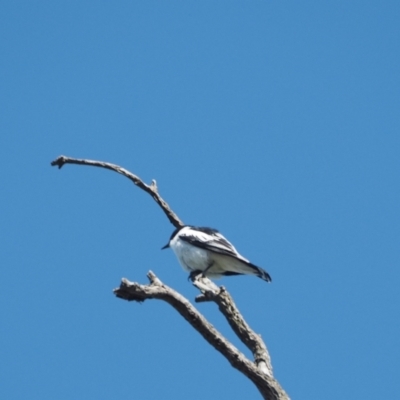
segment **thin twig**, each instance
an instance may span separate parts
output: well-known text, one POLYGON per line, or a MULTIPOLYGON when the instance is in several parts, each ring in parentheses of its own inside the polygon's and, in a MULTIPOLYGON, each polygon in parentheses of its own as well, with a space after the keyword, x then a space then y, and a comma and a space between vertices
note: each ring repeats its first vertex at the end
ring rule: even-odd
POLYGON ((66 164, 74 164, 98 167, 108 169, 123 175, 132 181, 137 186, 152 196, 152 197, 161 208, 169 220, 176 228, 184 226, 184 223, 179 218, 171 209, 158 193, 157 185, 155 180, 152 181, 151 185, 146 184, 137 176, 125 169, 117 165, 105 162, 93 160, 71 158, 66 156, 60 156, 50 163, 52 166, 56 166, 60 169, 66 164))

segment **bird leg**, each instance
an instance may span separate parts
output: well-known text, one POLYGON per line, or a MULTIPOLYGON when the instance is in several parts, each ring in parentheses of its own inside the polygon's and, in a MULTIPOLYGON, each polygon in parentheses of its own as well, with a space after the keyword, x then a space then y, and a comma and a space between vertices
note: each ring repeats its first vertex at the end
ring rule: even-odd
POLYGON ((208 266, 207 266, 205 270, 202 271, 202 277, 205 278, 206 278, 206 272, 214 265, 214 261, 211 261, 208 266))
POLYGON ((214 261, 211 261, 204 271, 197 270, 191 271, 189 275, 188 280, 190 280, 193 282, 197 277, 201 277, 206 278, 206 272, 214 265, 214 261), (199 276, 200 275, 202 276, 199 276))
POLYGON ((193 270, 195 271, 191 271, 188 277, 188 281, 189 280, 193 282, 195 281, 197 277, 199 277, 202 273, 202 271, 198 270, 193 270))

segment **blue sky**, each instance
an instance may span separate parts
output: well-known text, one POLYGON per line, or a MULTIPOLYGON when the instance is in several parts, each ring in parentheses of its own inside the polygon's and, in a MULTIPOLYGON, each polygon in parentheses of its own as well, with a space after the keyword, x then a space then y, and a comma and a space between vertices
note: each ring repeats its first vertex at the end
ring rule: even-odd
MULTIPOLYGON (((118 174, 95 168, 68 166, 59 171, 49 165, 59 154, 107 161, 122 165, 148 182, 156 178, 161 194, 185 223, 216 227, 231 240, 242 254, 271 273, 271 285, 252 277, 230 277, 222 280, 251 326, 263 336, 272 356, 276 377, 293 399, 361 399, 394 398, 400 392, 399 252, 400 59, 399 55, 400 3, 362 0, 349 2, 132 1, 4 2, 0 5, 0 170, 2 186, 1 207, 0 345, 1 399, 109 399, 119 395, 140 399, 168 398, 181 399, 259 398, 257 391, 168 306, 156 300, 134 305, 115 298, 112 293, 122 277, 145 283, 148 270, 192 300, 197 295, 171 251, 160 251, 173 230, 152 199, 118 174)), ((213 304, 200 304, 198 309, 246 354, 213 304)))

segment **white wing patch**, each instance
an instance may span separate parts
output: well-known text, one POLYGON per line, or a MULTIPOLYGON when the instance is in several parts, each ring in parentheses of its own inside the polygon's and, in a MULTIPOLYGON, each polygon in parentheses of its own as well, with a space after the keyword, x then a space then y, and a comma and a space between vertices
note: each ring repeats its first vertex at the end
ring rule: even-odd
POLYGON ((247 259, 240 255, 233 245, 221 234, 217 231, 211 229, 205 228, 197 228, 193 229, 190 227, 184 227, 179 233, 180 239, 195 246, 220 254, 227 255, 238 259, 245 262, 249 262, 247 259))
POLYGON ((174 251, 184 269, 191 272, 196 271, 204 271, 208 277, 217 278, 226 275, 241 275, 246 274, 255 275, 264 280, 270 282, 271 278, 268 272, 253 264, 248 260, 239 254, 235 248, 224 236, 214 229, 203 227, 184 226, 184 227, 175 231, 171 236, 169 244, 174 251))

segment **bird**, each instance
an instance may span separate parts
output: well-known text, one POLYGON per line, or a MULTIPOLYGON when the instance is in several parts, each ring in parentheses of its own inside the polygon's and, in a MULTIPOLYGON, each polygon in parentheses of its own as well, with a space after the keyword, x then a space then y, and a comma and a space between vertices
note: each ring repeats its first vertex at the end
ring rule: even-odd
POLYGON ((267 282, 271 282, 271 276, 263 269, 253 264, 247 259, 240 255, 233 245, 216 229, 205 227, 197 227, 189 225, 185 225, 175 229, 171 235, 169 241, 162 249, 171 248, 174 252, 184 270, 190 273, 189 277, 192 281, 200 274, 205 277, 213 279, 217 279, 223 276, 246 275, 254 275, 262 279, 267 282))

